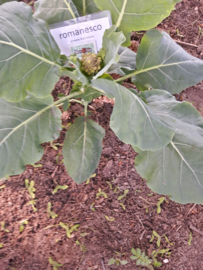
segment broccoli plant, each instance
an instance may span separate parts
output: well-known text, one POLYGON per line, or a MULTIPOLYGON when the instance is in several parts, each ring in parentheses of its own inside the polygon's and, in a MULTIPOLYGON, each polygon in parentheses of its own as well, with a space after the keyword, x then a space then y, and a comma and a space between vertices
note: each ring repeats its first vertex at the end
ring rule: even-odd
POLYGON ((88 104, 91 100, 102 95, 116 99, 110 121, 110 126, 120 140, 132 146, 138 154, 135 160, 135 166, 140 175, 147 180, 148 185, 153 191, 170 196, 171 199, 181 203, 203 203, 203 119, 200 114, 190 103, 177 101, 172 95, 179 93, 186 88, 196 84, 203 80, 203 61, 190 55, 172 39, 167 33, 152 29, 160 22, 170 14, 178 0, 85 0, 38 0, 35 4, 35 13, 24 3, 16 1, 2 4, 0 8, 0 149, 0 178, 22 173, 25 169, 25 165, 34 163, 41 159, 43 152, 42 143, 57 139, 61 129, 61 114, 60 105, 65 104, 66 109, 68 102, 80 98, 79 102, 84 105, 84 116, 78 117, 75 121, 67 130, 63 148, 64 164, 68 173, 76 183, 81 183, 90 177, 98 165, 101 156, 102 142, 105 133, 104 129, 95 122, 89 119, 88 104), (98 55, 85 54, 80 61, 75 55, 68 57, 61 55, 58 47, 49 30, 48 25, 64 20, 72 19, 84 14, 96 12, 100 10, 111 10, 113 25, 110 29, 106 30, 103 39, 103 46, 98 55), (50 94, 60 76, 68 76, 75 82, 69 95, 61 97, 55 102, 50 94), (136 54, 127 48, 130 43, 130 35, 132 31, 149 30, 144 36, 136 54), (139 91, 133 91, 122 85, 123 81, 130 78, 139 91), (120 75, 119 79, 115 80, 108 74, 116 73, 120 75))

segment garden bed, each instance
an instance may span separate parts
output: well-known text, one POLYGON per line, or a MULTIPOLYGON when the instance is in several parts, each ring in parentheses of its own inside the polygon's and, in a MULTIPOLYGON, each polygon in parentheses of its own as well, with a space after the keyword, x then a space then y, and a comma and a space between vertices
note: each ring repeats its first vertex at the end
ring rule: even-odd
MULTIPOLYGON (((65 128, 61 133, 60 137, 51 145, 47 143, 43 145, 45 152, 43 157, 38 163, 38 167, 29 165, 23 174, 11 177, 6 181, 0 181, 1 186, 5 185, 0 194, 0 221, 6 223, 0 234, 0 243, 4 246, 0 250, 0 270, 14 269, 21 270, 37 270, 52 269, 49 257, 64 266, 58 269, 74 270, 106 269, 140 269, 131 258, 131 248, 138 248, 151 258, 153 251, 167 249, 170 254, 158 255, 157 258, 163 265, 157 269, 166 270, 199 270, 203 269, 202 257, 203 253, 203 205, 188 204, 182 205, 171 201, 167 196, 161 205, 161 212, 157 213, 157 202, 164 196, 157 195, 148 188, 145 181, 137 173, 134 167, 134 159, 136 154, 130 146, 121 142, 109 128, 109 121, 113 106, 113 101, 104 96, 93 101, 88 109, 92 112, 91 118, 102 126, 107 131, 104 140, 101 160, 93 178, 86 183, 78 185, 69 177, 62 163, 61 145, 65 135, 65 128), (36 212, 28 202, 32 199, 25 185, 25 179, 34 180, 35 188, 36 212), (129 261, 125 266, 107 265, 111 258, 129 261), (78 229, 73 231, 68 238, 65 229, 60 226, 60 222, 67 224, 71 227, 78 225, 78 229), (51 201, 52 211, 59 216, 52 218, 47 212, 47 203, 51 201), (154 230, 161 238, 160 248, 157 245, 157 237, 150 242, 154 230), (59 189, 56 193, 52 194, 57 185, 68 185, 67 189, 59 189), (24 219, 28 221, 23 230, 19 231, 20 225, 24 219), (121 200, 119 196, 123 195, 125 190, 129 190, 121 200)), ((167 32, 176 40, 193 45, 182 45, 185 50, 194 56, 203 59, 203 31, 203 2, 199 0, 188 1, 184 0, 176 6, 170 17, 163 21, 157 28, 167 32)), ((188 88, 176 97, 178 100, 191 102, 203 116, 203 82, 196 86, 188 88)), ((82 107, 77 103, 72 103, 69 111, 62 114, 63 125, 74 122, 75 118, 83 113, 82 107)), ((72 83, 69 78, 62 77, 52 93, 55 98, 59 92, 67 94, 70 90, 72 83)), ((143 33, 133 33, 131 48, 135 52, 143 33)), ((128 80, 127 86, 134 87, 128 80)))

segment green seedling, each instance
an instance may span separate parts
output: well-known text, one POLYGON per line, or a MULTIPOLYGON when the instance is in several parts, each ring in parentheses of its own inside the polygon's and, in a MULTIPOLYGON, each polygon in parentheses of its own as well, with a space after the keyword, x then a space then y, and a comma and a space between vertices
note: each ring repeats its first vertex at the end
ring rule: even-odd
POLYGON ((169 249, 159 249, 157 250, 152 251, 151 258, 152 256, 153 262, 153 266, 155 267, 159 267, 163 264, 162 263, 158 261, 156 257, 160 254, 162 257, 164 254, 170 256, 171 252, 170 254, 169 249))
POLYGON ((4 189, 6 186, 7 185, 2 185, 1 187, 0 185, 0 189, 4 189))
POLYGON ((166 242, 172 246, 173 246, 173 243, 171 243, 166 235, 164 235, 166 242))
POLYGON ((118 264, 125 265, 129 262, 126 260, 122 260, 118 258, 114 259, 115 258, 111 258, 108 263, 108 265, 111 265, 115 264, 118 266, 120 265, 118 264))
POLYGON ((182 37, 184 37, 184 35, 180 35, 179 29, 176 29, 177 36, 182 37))
POLYGON ((57 143, 53 143, 53 141, 50 141, 50 148, 51 146, 54 150, 58 150, 58 147, 56 146, 63 146, 63 144, 57 143))
POLYGON ((126 210, 126 208, 123 203, 119 203, 119 205, 124 209, 122 210, 126 210))
POLYGON ((73 225, 71 228, 71 226, 67 224, 67 225, 61 222, 60 221, 59 225, 66 230, 66 235, 69 239, 70 238, 72 237, 71 233, 74 231, 77 231, 80 225, 79 224, 73 225))
POLYGON ((62 267, 63 265, 56 262, 50 257, 49 258, 49 263, 53 266, 53 270, 58 270, 58 267, 62 267))
POLYGON ((134 255, 129 258, 132 260, 136 260, 136 264, 139 265, 148 267, 149 269, 153 269, 152 265, 151 267, 152 260, 150 259, 149 258, 145 253, 146 252, 142 252, 141 249, 137 248, 137 249, 132 248, 131 250, 132 254, 134 255))
POLYGON ((136 197, 137 193, 142 193, 142 191, 141 190, 137 190, 135 191, 135 195, 136 197))
POLYGON ((94 201, 90 206, 90 209, 94 212, 96 212, 96 210, 93 206, 95 205, 94 201))
POLYGON ((20 222, 20 226, 19 231, 22 232, 24 230, 25 226, 23 226, 28 224, 28 221, 26 220, 24 220, 20 222))
POLYGON ((54 220, 57 216, 58 218, 58 215, 51 211, 51 206, 52 208, 51 203, 52 202, 48 202, 47 206, 47 210, 49 217, 53 218, 54 220))
POLYGON ((96 199, 97 199, 101 196, 105 196, 103 197, 108 198, 107 194, 105 192, 101 191, 101 190, 100 187, 97 194, 96 195, 96 199))
POLYGON ((128 189, 124 191, 124 194, 118 197, 118 200, 123 200, 121 199, 125 198, 129 191, 128 189))
POLYGON ((157 206, 157 212, 158 214, 161 213, 161 205, 165 200, 168 204, 168 202, 165 197, 162 197, 158 199, 157 206))
POLYGON ((27 205, 31 205, 34 212, 37 212, 38 210, 35 206, 37 201, 39 200, 30 200, 27 204, 27 205))
POLYGON ((41 164, 29 164, 35 168, 39 168, 44 166, 41 164))
POLYGON ((83 259, 84 255, 87 250, 85 246, 81 244, 77 239, 76 241, 76 244, 81 247, 80 248, 81 252, 83 252, 83 255, 80 261, 80 263, 83 259))
POLYGON ((112 184, 108 181, 105 182, 109 185, 109 186, 111 190, 113 189, 112 184))
POLYGON ((29 179, 25 179, 25 186, 27 189, 29 193, 33 200, 35 198, 35 194, 34 193, 36 190, 35 186, 34 188, 35 183, 34 180, 31 180, 29 183, 29 179))
POLYGON ((7 232, 11 232, 9 230, 5 228, 5 222, 1 222, 1 231, 7 232))
POLYGON ((59 189, 66 190, 68 187, 68 185, 58 185, 56 181, 54 179, 55 184, 57 185, 53 191, 52 190, 52 194, 55 194, 59 189))
POLYGON ((61 155, 61 153, 59 153, 56 157, 56 163, 58 166, 59 158, 61 155))
POLYGON ((110 222, 114 221, 116 219, 113 217, 109 217, 106 215, 105 214, 105 218, 110 222))
POLYGON ((80 245, 80 250, 84 253, 87 251, 86 247, 79 242, 79 240, 76 240, 76 243, 79 247, 80 245))
POLYGON ((191 245, 192 239, 192 232, 190 232, 188 243, 189 247, 191 245))
POLYGON ((91 178, 92 178, 96 177, 96 173, 92 174, 86 181, 86 185, 90 183, 91 178))
POLYGON ((119 193, 120 192, 120 188, 117 186, 114 190, 113 192, 115 193, 119 193))
POLYGON ((157 240, 157 243, 156 241, 157 247, 160 247, 161 241, 161 237, 157 232, 153 230, 151 240, 150 238, 150 242, 152 242, 156 236, 157 240))
POLYGON ((1 242, 0 244, 0 248, 3 248, 3 244, 1 242))

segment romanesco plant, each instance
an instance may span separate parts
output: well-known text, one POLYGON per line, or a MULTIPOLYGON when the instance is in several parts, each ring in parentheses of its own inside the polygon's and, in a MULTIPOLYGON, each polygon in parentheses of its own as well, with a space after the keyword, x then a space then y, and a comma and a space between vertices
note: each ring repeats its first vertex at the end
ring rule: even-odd
POLYGON ((101 65, 102 59, 99 57, 94 53, 85 53, 87 54, 82 54, 81 64, 81 68, 85 73, 89 75, 93 75, 97 73, 101 69, 101 65))

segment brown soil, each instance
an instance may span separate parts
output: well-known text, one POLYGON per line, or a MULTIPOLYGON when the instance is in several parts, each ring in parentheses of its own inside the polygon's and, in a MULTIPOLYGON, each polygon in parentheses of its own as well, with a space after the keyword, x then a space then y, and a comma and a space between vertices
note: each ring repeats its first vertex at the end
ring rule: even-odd
MULTIPOLYGON (((189 204, 185 205, 178 204, 169 200, 161 205, 161 213, 157 214, 157 202, 162 196, 157 195, 148 188, 145 181, 138 175, 134 167, 134 159, 136 154, 131 147, 122 143, 114 134, 109 127, 109 121, 113 106, 113 101, 102 97, 91 103, 92 119, 101 125, 107 131, 103 143, 102 156, 95 177, 87 184, 85 183, 78 185, 69 177, 62 163, 61 146, 57 146, 57 150, 52 148, 49 143, 44 144, 45 154, 39 163, 43 167, 35 168, 29 164, 23 174, 11 177, 7 181, 1 180, 0 184, 5 185, 0 194, 0 221, 5 223, 5 227, 9 232, 2 229, 0 233, 0 243, 4 245, 0 250, 0 270, 48 270, 52 268, 49 262, 49 257, 64 265, 58 269, 71 270, 90 270, 125 269, 147 269, 137 266, 135 261, 130 260, 132 247, 142 249, 150 258, 152 251, 158 249, 156 239, 151 242, 149 241, 154 229, 161 237, 161 249, 169 249, 170 255, 157 256, 158 261, 162 262, 161 270, 203 270, 203 209, 202 205, 189 204), (36 189, 36 204, 37 212, 33 211, 32 206, 27 204, 31 199, 24 183, 25 179, 34 180, 36 189), (66 237, 65 229, 58 225, 61 221, 71 227, 78 224, 79 228, 71 234, 71 238, 66 237), (108 266, 108 260, 116 258, 128 260, 127 266, 108 266), (52 204, 52 211, 58 215, 54 220, 47 213, 47 202, 52 204), (60 190, 53 195, 52 192, 56 186, 56 182, 61 185, 68 185, 67 190, 60 190), (20 223, 23 219, 29 221, 22 232, 19 231, 20 223), (129 191, 126 197, 119 202, 118 198, 127 188, 129 191), (97 195, 99 189, 106 193, 107 198, 97 195), (164 234, 168 237, 170 244, 166 241, 164 234), (113 218, 109 222, 106 217, 113 218), (192 234, 191 246, 189 240, 192 234), (125 211, 123 208, 120 202, 125 206, 125 211)), ((203 0, 184 0, 176 6, 170 17, 160 24, 158 28, 167 31, 174 39, 191 44, 196 44, 198 48, 186 45, 181 45, 192 55, 203 59, 203 48, 199 45, 203 44, 203 0)), ((203 114, 203 82, 182 92, 176 99, 190 101, 203 114)), ((76 103, 72 103, 69 111, 63 113, 63 124, 72 123, 77 116, 83 113, 82 107, 76 103)), ((53 91, 54 98, 60 92, 66 93, 70 90, 71 82, 68 78, 62 78, 53 91)), ((135 51, 142 35, 133 33, 131 48, 135 51)), ((64 128, 59 138, 55 143, 63 143, 65 132, 64 128)))

